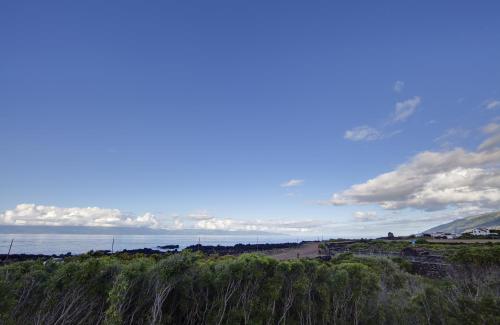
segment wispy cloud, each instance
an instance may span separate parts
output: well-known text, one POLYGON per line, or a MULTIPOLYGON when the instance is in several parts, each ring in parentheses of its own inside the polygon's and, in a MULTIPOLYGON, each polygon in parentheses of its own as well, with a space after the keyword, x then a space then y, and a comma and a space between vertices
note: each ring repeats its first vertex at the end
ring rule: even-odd
POLYGON ((500 124, 496 123, 497 122, 493 122, 486 125, 482 128, 482 130, 485 134, 489 134, 500 133, 500 124))
POLYGON ((494 99, 489 99, 483 102, 483 106, 487 109, 493 109, 500 108, 500 100, 494 99))
POLYGON ((491 135, 486 139, 479 145, 478 150, 482 151, 487 150, 500 146, 500 124, 495 122, 491 123, 490 123, 482 128, 482 129, 485 134, 491 135))
POLYGON ((456 142, 464 139, 468 138, 470 134, 470 130, 459 127, 455 128, 451 128, 445 131, 443 134, 438 137, 434 139, 434 141, 443 147, 450 147, 456 144, 456 142))
POLYGON ((414 114, 421 102, 421 98, 417 95, 412 98, 398 102, 395 105, 394 111, 382 126, 378 127, 374 127, 366 125, 358 126, 345 131, 344 135, 344 139, 355 141, 370 141, 379 140, 390 137, 401 132, 402 130, 390 131, 390 127, 395 124, 404 122, 412 115, 414 114))
POLYGON ((281 187, 285 187, 286 188, 299 186, 303 184, 304 182, 304 180, 300 179, 291 179, 285 182, 280 185, 281 187))
POLYGON ((402 122, 406 121, 416 110, 418 106, 419 106, 421 102, 421 98, 418 96, 413 96, 415 97, 405 100, 406 101, 397 102, 395 106, 395 110, 393 115, 392 120, 393 123, 402 122))
POLYGON ((405 84, 404 81, 398 80, 394 83, 393 89, 394 91, 399 93, 400 92, 403 90, 405 84))
POLYGON ((198 210, 200 211, 196 211, 189 214, 187 216, 188 219, 197 221, 204 220, 212 219, 213 217, 208 211, 204 210, 198 210))
POLYGON ((378 130, 374 128, 367 126, 360 126, 354 128, 350 130, 345 131, 344 138, 353 141, 371 141, 380 139, 383 137, 382 133, 378 130))

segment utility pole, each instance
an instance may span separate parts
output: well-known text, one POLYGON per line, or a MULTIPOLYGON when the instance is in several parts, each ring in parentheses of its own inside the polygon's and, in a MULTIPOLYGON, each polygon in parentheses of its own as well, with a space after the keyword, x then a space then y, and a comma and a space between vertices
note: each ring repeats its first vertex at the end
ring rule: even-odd
POLYGON ((5 261, 7 261, 10 255, 11 250, 14 240, 13 238, 11 241, 7 255, 5 259, 5 261))
POLYGON ((113 255, 114 251, 114 245, 115 239, 113 235, 112 242, 111 252, 113 255))

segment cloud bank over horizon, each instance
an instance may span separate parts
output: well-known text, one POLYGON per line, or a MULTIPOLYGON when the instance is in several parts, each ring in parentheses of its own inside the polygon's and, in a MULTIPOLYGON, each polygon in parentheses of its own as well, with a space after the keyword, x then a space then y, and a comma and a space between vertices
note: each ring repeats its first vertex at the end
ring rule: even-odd
POLYGON ((118 209, 113 209, 94 207, 76 207, 66 208, 62 207, 28 204, 18 204, 13 210, 7 210, 0 214, 0 223, 11 225, 65 226, 83 226, 106 227, 141 227, 158 228, 160 225, 156 217, 150 213, 146 213, 140 216, 136 216, 124 214, 118 209))
POLYGON ((142 215, 136 216, 124 213, 117 209, 93 207, 73 207, 69 208, 31 204, 18 204, 14 209, 0 213, 0 225, 63 226, 121 227, 145 227, 155 229, 174 229, 178 230, 187 229, 240 231, 260 231, 290 233, 302 233, 309 232, 324 226, 329 223, 324 221, 308 219, 300 220, 289 220, 285 219, 273 220, 265 219, 242 220, 231 218, 222 218, 214 216, 205 211, 199 211, 183 216, 176 215, 169 217, 160 217, 148 212, 142 215))

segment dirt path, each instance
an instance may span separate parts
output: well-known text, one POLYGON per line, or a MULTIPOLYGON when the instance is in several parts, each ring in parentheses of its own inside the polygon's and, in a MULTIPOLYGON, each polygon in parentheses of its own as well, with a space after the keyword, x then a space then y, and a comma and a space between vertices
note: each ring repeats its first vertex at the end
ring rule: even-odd
POLYGON ((307 243, 297 248, 293 248, 283 249, 268 251, 265 254, 279 260, 283 260, 294 259, 298 257, 301 258, 314 258, 319 256, 318 249, 318 245, 317 241, 312 243, 307 243))

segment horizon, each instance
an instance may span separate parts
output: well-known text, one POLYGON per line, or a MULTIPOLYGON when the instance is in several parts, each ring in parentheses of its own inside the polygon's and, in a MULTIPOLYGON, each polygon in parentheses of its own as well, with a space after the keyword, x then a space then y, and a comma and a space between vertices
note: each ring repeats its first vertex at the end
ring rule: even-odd
POLYGON ((0 89, 0 151, 0 226, 140 227, 173 230, 260 231, 294 236, 371 237, 414 234, 457 219, 500 210, 500 44, 498 40, 500 3, 495 1, 422 3, 322 3, 312 4, 298 1, 237 3, 231 1, 184 3, 82 2, 66 3, 30 1, 3 3, 0 12, 0 89))

